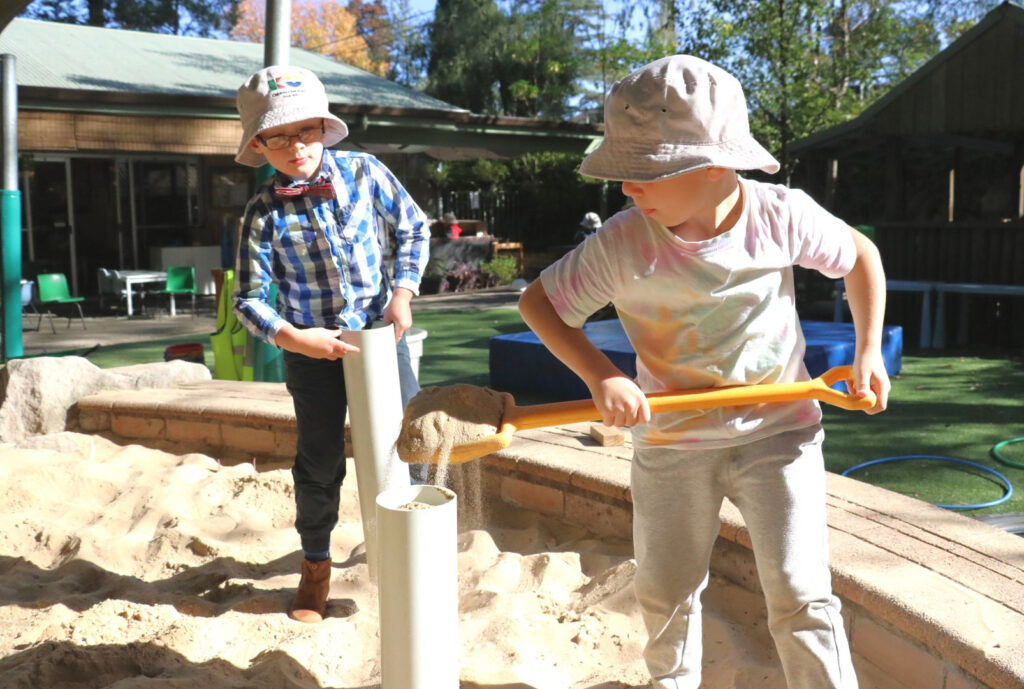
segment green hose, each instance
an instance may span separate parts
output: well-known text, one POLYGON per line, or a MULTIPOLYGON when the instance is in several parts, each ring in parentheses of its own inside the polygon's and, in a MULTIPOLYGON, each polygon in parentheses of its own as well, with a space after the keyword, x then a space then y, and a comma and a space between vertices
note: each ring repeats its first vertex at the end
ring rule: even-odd
POLYGON ((993 446, 990 452, 995 459, 1007 465, 1018 468, 1024 468, 1024 463, 1015 461, 1008 459, 1001 454, 1000 450, 1007 445, 1020 442, 1024 442, 1024 436, 1002 441, 993 446))

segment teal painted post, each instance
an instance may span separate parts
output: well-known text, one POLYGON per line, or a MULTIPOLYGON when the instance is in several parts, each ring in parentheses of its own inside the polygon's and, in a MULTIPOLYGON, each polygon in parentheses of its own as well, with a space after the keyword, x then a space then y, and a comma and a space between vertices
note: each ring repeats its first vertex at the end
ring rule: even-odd
POLYGON ((21 301, 21 192, 17 190, 0 190, 0 250, 2 254, 2 274, 3 278, 2 291, 3 306, 2 361, 6 361, 23 356, 22 306, 21 301))

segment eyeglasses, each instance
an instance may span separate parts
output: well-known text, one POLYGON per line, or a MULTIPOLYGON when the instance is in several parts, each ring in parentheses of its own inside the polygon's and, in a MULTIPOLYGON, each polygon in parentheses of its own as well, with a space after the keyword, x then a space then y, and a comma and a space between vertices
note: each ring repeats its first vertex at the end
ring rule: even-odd
POLYGON ((304 144, 309 144, 321 141, 325 132, 324 124, 322 120, 319 128, 313 127, 304 128, 295 134, 290 135, 286 134, 282 134, 269 137, 265 139, 257 133, 256 137, 264 146, 270 150, 279 150, 290 146, 293 139, 297 139, 304 144))

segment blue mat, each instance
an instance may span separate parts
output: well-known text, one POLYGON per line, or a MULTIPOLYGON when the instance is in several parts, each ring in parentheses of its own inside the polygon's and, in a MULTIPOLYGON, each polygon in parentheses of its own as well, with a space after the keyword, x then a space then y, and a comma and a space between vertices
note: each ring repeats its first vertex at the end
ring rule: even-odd
MULTIPOLYGON (((556 400, 571 400, 589 397, 589 392, 580 379, 551 354, 531 331, 491 337, 489 351, 490 387, 497 390, 513 392, 528 392, 546 395, 556 400)), ((807 345, 804 361, 811 376, 815 377, 835 366, 854 363, 855 330, 852 323, 801 321, 807 345)), ((635 354, 618 319, 586 323, 582 331, 618 368, 631 377, 636 377, 635 354)), ((882 347, 886 368, 891 376, 899 373, 902 363, 903 336, 901 326, 884 326, 882 347)), ((845 385, 840 383, 836 387, 845 391, 845 385)))

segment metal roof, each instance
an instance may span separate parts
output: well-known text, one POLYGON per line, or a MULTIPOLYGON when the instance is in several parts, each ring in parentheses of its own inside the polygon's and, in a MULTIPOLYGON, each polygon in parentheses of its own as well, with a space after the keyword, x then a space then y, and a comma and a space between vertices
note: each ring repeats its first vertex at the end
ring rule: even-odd
MULTIPOLYGON (((229 98, 233 102, 238 88, 248 76, 263 66, 263 44, 132 31, 23 19, 12 21, 0 34, 0 52, 16 55, 19 86, 64 90, 229 98)), ((313 70, 324 84, 331 104, 359 105, 456 112, 465 110, 320 54, 293 47, 290 51, 290 63, 313 70)))
MULTIPOLYGON (((160 34, 22 19, 14 19, 0 34, 0 53, 15 54, 19 109, 93 114, 238 119, 235 102, 237 90, 248 76, 263 66, 263 44, 160 34)), ((484 157, 512 157, 539 151, 583 153, 594 147, 604 133, 601 125, 476 114, 317 53, 291 47, 289 63, 313 70, 324 84, 333 111, 350 125, 349 143, 372 152, 424 152, 439 159, 470 159, 484 157)))
MULTIPOLYGON (((793 143, 790 149, 797 154, 817 148, 840 144, 847 139, 863 136, 874 136, 873 128, 877 120, 887 109, 906 97, 944 67, 952 58, 968 48, 976 41, 983 38, 988 31, 1005 21, 1024 27, 1024 7, 1017 1, 1006 0, 986 14, 981 20, 910 75, 891 89, 855 118, 811 134, 793 143)), ((1005 68, 1011 72, 1018 67, 1008 63, 1005 68)))

